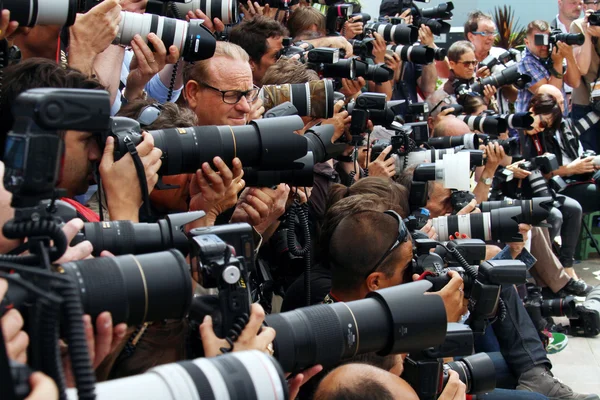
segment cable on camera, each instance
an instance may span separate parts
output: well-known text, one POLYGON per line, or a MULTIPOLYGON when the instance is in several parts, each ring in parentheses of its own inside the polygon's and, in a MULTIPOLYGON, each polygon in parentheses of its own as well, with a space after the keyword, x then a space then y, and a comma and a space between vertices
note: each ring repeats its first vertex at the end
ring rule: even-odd
POLYGON ((231 329, 227 333, 225 339, 229 345, 229 348, 221 347, 220 350, 224 355, 232 351, 234 347, 234 342, 238 339, 242 332, 245 327, 249 321, 249 314, 242 314, 241 316, 237 317, 233 324, 231 329))
POLYGON ((305 285, 306 300, 307 306, 311 305, 311 291, 310 284, 311 266, 312 262, 311 257, 311 242, 309 222, 308 211, 308 203, 300 204, 296 198, 290 207, 289 214, 289 218, 287 218, 287 243, 290 254, 296 257, 303 257, 305 265, 304 285, 305 285), (302 233, 304 241, 304 247, 299 247, 295 230, 296 224, 294 216, 298 217, 300 227, 302 228, 302 233))

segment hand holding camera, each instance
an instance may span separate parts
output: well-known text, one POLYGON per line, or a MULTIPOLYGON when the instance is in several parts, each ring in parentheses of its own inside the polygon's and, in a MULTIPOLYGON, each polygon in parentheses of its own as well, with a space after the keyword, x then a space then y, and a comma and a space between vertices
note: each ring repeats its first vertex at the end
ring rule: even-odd
POLYGON ((595 171, 594 164, 593 162, 595 157, 594 156, 590 156, 585 158, 578 158, 574 160, 566 166, 569 175, 582 174, 591 173, 595 171))
POLYGON ((395 159, 394 157, 387 157, 392 150, 392 146, 390 145, 386 147, 376 159, 368 164, 369 176, 375 176, 392 177, 396 174, 395 159))
POLYGON ((213 20, 207 17, 205 13, 199 9, 194 10, 196 11, 189 11, 186 15, 186 19, 189 23, 189 21, 195 19, 201 19, 204 21, 203 24, 209 31, 213 33, 218 32, 223 32, 225 29, 225 25, 220 19, 215 17, 213 20))
POLYGON ((346 39, 352 39, 359 35, 363 34, 363 20, 359 17, 352 17, 344 23, 342 31, 343 35, 346 39))

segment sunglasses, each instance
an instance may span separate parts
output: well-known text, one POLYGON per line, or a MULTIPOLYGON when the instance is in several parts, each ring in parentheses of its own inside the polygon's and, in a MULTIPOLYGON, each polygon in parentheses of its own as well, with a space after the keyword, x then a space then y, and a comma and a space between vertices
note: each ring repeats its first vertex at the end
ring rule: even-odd
POLYGON ((408 241, 409 237, 407 228, 403 221, 402 217, 396 212, 392 210, 388 210, 383 213, 391 216, 395 218, 398 224, 398 233, 397 237, 394 242, 382 256, 377 262, 374 266, 366 275, 366 277, 377 270, 389 255, 403 243, 408 241))
POLYGON ((472 61, 459 61, 458 63, 462 64, 463 66, 468 67, 472 65, 473 66, 475 67, 480 63, 476 60, 472 61))
POLYGON ((429 115, 432 115, 435 110, 441 105, 444 103, 447 104, 451 104, 452 102, 452 100, 450 96, 447 96, 441 100, 429 111, 429 115))
POLYGON ((161 114, 161 110, 163 109, 162 105, 158 103, 154 103, 144 107, 140 112, 137 118, 137 120, 140 124, 141 127, 146 127, 152 125, 158 118, 161 114))

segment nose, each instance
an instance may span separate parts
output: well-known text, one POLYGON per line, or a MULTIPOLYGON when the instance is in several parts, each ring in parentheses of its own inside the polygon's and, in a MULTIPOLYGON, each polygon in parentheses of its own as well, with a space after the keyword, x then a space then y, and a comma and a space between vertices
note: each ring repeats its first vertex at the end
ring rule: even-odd
POLYGON ((235 109, 241 112, 248 113, 251 111, 251 108, 249 103, 246 97, 244 95, 239 102, 235 104, 235 109))

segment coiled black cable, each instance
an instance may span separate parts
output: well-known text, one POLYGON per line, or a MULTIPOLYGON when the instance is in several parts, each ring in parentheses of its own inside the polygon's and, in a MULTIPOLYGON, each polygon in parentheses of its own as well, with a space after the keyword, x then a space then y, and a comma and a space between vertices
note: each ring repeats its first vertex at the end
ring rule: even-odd
POLYGON ((220 351, 224 354, 228 353, 232 351, 234 347, 234 342, 238 339, 242 332, 245 327, 249 321, 249 314, 243 314, 236 318, 231 328, 227 333, 225 339, 229 345, 229 348, 223 347, 220 348, 220 351))
POLYGON ((309 222, 308 211, 308 204, 306 203, 301 205, 296 199, 290 207, 290 215, 287 221, 287 227, 288 231, 287 242, 290 254, 297 257, 304 257, 305 267, 305 273, 304 280, 307 306, 311 306, 311 289, 310 285, 311 277, 311 242, 309 222), (304 242, 304 247, 297 246, 297 237, 295 232, 296 222, 294 216, 297 216, 302 230, 304 242))
POLYGON ((50 377, 57 385, 60 400, 66 400, 66 384, 59 344, 59 337, 60 305, 48 302, 45 298, 40 298, 36 304, 36 317, 39 318, 37 322, 39 329, 32 338, 32 342, 36 343, 39 351, 37 354, 41 355, 39 369, 50 377))
POLYGON ((168 95, 166 99, 166 102, 170 102, 172 98, 173 93, 176 79, 177 75, 178 65, 179 67, 179 60, 174 64, 170 83, 170 85, 168 89, 168 95))
MULTIPOLYGON (((54 246, 49 249, 49 256, 51 262, 55 261, 61 257, 67 249, 68 243, 65 235, 59 225, 52 219, 42 219, 35 221, 18 221, 10 220, 5 223, 2 230, 5 237, 9 239, 21 239, 35 237, 46 236, 53 240, 54 246)), ((40 260, 40 256, 35 254, 29 254, 31 255, 19 256, 0 255, 0 261, 15 262, 28 265, 36 265, 40 260)))

